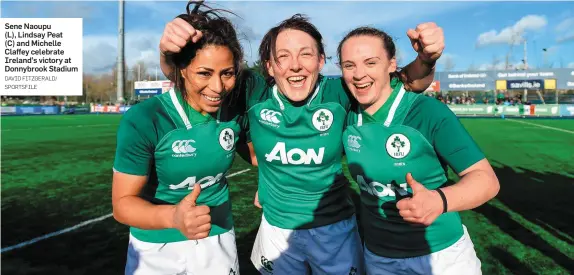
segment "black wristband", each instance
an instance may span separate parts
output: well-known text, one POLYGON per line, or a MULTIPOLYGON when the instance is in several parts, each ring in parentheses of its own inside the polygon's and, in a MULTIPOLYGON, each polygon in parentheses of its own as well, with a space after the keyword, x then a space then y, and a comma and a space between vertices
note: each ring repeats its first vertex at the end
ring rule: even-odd
POLYGON ((448 208, 447 201, 446 197, 443 192, 440 188, 436 188, 438 189, 435 189, 440 196, 441 196, 443 203, 443 213, 446 213, 448 208))

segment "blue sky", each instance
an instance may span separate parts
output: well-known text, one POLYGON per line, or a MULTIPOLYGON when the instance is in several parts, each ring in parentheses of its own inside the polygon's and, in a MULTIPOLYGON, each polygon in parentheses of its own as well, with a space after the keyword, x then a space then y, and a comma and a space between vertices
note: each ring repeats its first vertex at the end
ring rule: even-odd
MULTIPOLYGON (((251 62, 257 59, 257 49, 261 39, 268 29, 284 19, 296 13, 305 13, 323 34, 328 55, 335 55, 336 48, 343 35, 353 28, 364 24, 380 28, 393 36, 398 46, 401 65, 405 65, 417 56, 409 44, 406 31, 423 22, 435 22, 445 30, 446 48, 439 62, 439 71, 448 66, 456 70, 504 68, 507 55, 511 65, 520 67, 525 47, 517 42, 526 39, 529 66, 534 68, 547 66, 560 67, 574 67, 574 2, 377 2, 325 1, 316 2, 306 1, 211 1, 212 6, 231 10, 241 17, 230 16, 243 35, 243 45, 247 59, 251 62)), ((107 72, 115 63, 117 53, 118 1, 5 1, 0 2, 0 10, 2 18, 49 17, 80 17, 84 19, 84 72, 107 72)), ((187 1, 127 1, 125 6, 126 60, 130 66, 141 59, 153 68, 158 62, 158 43, 166 23, 180 13, 184 13, 187 1)), ((339 69, 334 63, 328 63, 323 70, 323 74, 339 74, 339 69)))

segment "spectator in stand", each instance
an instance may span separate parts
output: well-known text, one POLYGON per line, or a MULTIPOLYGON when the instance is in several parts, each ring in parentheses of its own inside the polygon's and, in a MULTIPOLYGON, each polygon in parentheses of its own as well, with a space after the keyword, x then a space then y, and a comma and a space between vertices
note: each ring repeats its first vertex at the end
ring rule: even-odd
POLYGON ((442 95, 441 94, 437 94, 437 100, 442 101, 440 102, 445 103, 445 101, 442 95))

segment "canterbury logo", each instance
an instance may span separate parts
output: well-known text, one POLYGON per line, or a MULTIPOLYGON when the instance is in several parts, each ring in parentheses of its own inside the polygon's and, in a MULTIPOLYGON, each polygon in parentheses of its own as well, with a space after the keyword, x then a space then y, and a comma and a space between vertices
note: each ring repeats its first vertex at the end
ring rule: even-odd
POLYGON ((263 267, 263 269, 269 273, 273 274, 273 263, 274 262, 270 261, 263 256, 261 256, 261 263, 263 267))
POLYGON ((361 140, 361 137, 352 135, 349 135, 348 138, 348 146, 359 149, 361 146, 358 141, 361 140))
POLYGON ((195 141, 190 139, 191 140, 178 140, 173 142, 172 144, 172 148, 173 152, 177 154, 192 153, 196 151, 196 148, 195 148, 189 144, 191 143, 195 143, 195 141))
POLYGON ((262 109, 260 113, 260 116, 262 120, 270 122, 275 124, 279 124, 280 122, 280 121, 277 117, 277 116, 281 116, 281 114, 280 112, 268 109, 262 109))

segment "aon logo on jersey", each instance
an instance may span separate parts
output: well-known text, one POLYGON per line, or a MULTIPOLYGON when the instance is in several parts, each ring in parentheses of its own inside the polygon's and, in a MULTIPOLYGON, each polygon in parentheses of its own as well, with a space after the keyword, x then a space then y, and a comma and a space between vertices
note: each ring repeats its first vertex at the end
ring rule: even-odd
POLYGON ((400 186, 403 189, 398 189, 391 184, 383 184, 375 181, 368 183, 365 180, 362 175, 357 175, 357 182, 361 189, 371 194, 371 195, 379 197, 396 196, 395 191, 397 191, 403 196, 407 195, 407 183, 401 183, 400 186))
POLYGON ((314 149, 307 149, 306 152, 298 148, 294 148, 286 152, 286 147, 284 142, 278 142, 274 147, 271 152, 265 155, 267 162, 280 161, 284 164, 303 165, 301 164, 308 165, 312 163, 317 164, 321 164, 323 160, 324 153, 325 147, 320 147, 317 153, 314 149))
POLYGON ((204 189, 215 184, 216 183, 220 181, 223 176, 223 173, 220 173, 215 176, 208 176, 203 178, 198 181, 196 181, 196 176, 189 177, 180 183, 176 185, 170 185, 169 188, 173 190, 179 189, 188 187, 187 188, 187 189, 192 190, 195 185, 196 184, 200 184, 202 190, 203 189, 204 189))

